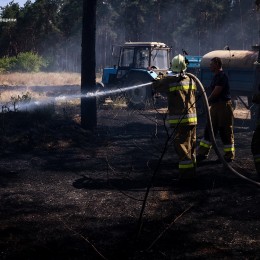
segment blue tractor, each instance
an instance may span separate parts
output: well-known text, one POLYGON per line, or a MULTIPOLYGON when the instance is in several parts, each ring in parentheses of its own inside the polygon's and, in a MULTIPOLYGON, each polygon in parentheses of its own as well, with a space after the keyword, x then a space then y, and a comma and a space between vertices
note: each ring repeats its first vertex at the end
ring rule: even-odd
POLYGON ((170 68, 170 54, 171 48, 166 45, 166 44, 158 42, 127 42, 121 46, 119 55, 118 64, 112 68, 103 68, 102 82, 105 89, 130 89, 121 93, 126 99, 128 106, 135 107, 144 107, 148 104, 153 102, 155 97, 150 84, 147 84, 142 87, 132 88, 131 87, 140 85, 152 82, 160 72, 165 73, 170 68))
MULTIPOLYGON (((153 93, 151 84, 144 84, 146 83, 150 83, 161 73, 165 74, 169 69, 171 65, 170 64, 171 48, 165 44, 160 42, 125 42, 120 48, 118 61, 117 65, 111 68, 103 68, 102 85, 105 90, 112 89, 121 89, 123 90, 128 89, 127 91, 123 91, 119 94, 124 96, 129 107, 143 108, 155 103, 155 101, 164 99, 164 97, 157 93, 158 94, 153 93), (135 87, 140 85, 144 85, 141 87, 135 87)), ((188 71, 192 73, 198 74, 201 57, 199 56, 185 56, 188 63, 188 71)))

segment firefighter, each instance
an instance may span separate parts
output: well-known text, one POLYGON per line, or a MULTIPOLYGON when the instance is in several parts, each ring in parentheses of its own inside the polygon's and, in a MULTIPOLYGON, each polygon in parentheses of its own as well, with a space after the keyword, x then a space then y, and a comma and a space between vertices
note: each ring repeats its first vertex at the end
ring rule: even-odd
POLYGON ((196 143, 196 128, 197 120, 195 99, 196 87, 194 81, 185 74, 186 67, 185 58, 181 55, 177 55, 172 60, 171 67, 171 71, 156 80, 153 85, 155 92, 163 92, 167 94, 168 104, 168 116, 167 121, 170 127, 173 128, 173 142, 175 150, 179 158, 179 176, 180 180, 192 179, 195 177, 196 143))
POLYGON ((258 174, 260 177, 260 117, 259 119, 260 113, 260 105, 259 107, 260 101, 260 93, 253 95, 252 102, 258 105, 258 115, 256 127, 255 131, 254 131, 251 143, 251 151, 253 155, 255 167, 258 174))
MULTIPOLYGON (((216 135, 219 133, 221 139, 224 146, 224 159, 228 162, 232 162, 235 157, 234 137, 233 128, 233 120, 234 122, 233 110, 230 92, 229 81, 227 76, 224 72, 222 68, 222 60, 218 57, 216 57, 212 59, 211 58, 210 69, 214 74, 210 87, 211 93, 208 98, 208 100, 210 107, 210 114, 211 116, 214 135, 216 135)), ((197 152, 197 163, 201 162, 202 160, 207 159, 212 145, 210 138, 209 126, 207 122, 204 134, 204 138, 200 141, 199 146, 197 152)))

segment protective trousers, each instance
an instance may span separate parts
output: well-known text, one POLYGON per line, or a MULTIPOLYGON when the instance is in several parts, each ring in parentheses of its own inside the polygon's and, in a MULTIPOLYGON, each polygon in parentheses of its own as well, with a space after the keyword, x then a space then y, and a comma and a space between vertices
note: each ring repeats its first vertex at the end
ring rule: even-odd
POLYGON ((260 125, 257 125, 257 126, 254 132, 251 143, 251 151, 253 155, 254 159, 255 167, 258 174, 260 174, 260 125))
MULTIPOLYGON (((235 156, 234 138, 233 127, 234 118, 233 115, 233 109, 231 101, 225 102, 219 102, 212 105, 210 109, 210 113, 212 122, 213 131, 215 136, 219 134, 223 144, 224 157, 227 161, 234 160, 235 156)), ((204 138, 200 142, 199 147, 197 151, 198 155, 206 156, 206 158, 209 154, 212 144, 210 140, 209 124, 207 123, 204 134, 204 138)))
POLYGON ((195 170, 196 162, 195 164, 196 156, 196 125, 183 125, 179 124, 181 125, 176 126, 176 130, 174 138, 174 144, 175 150, 179 157, 179 167, 180 179, 187 179, 195 177, 195 170))

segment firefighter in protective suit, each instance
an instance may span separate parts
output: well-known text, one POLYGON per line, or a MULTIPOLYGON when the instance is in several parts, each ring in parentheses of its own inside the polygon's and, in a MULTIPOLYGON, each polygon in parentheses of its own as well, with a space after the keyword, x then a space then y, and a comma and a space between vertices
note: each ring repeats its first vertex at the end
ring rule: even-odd
POLYGON ((260 117, 259 119, 260 115, 260 93, 258 93, 253 95, 252 102, 258 105, 258 115, 256 127, 255 131, 254 131, 251 143, 251 151, 253 155, 255 167, 258 174, 260 177, 260 117))
POLYGON ((169 125, 174 130, 173 141, 175 150, 179 158, 179 176, 180 180, 195 178, 196 154, 196 128, 197 120, 195 98, 196 90, 196 86, 193 80, 186 75, 185 76, 186 65, 185 58, 181 55, 177 55, 172 60, 171 71, 157 79, 153 84, 154 90, 156 92, 166 93, 168 100, 168 116, 167 121, 169 125))

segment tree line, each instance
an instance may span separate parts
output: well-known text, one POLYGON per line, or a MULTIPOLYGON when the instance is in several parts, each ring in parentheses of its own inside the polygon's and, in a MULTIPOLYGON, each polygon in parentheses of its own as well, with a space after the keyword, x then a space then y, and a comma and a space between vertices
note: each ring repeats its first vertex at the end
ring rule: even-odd
MULTIPOLYGON (((260 13, 257 9, 260 4, 258 0, 162 0, 97 0, 96 51, 96 64, 98 69, 116 64, 116 60, 112 55, 112 46, 117 46, 127 41, 156 41, 163 42, 172 47, 173 55, 179 53, 184 49, 191 55, 202 55, 214 49, 222 49, 227 45, 232 49, 251 49, 251 45, 260 44, 260 13)), ((13 57, 22 52, 33 52, 42 56, 47 62, 46 70, 80 71, 81 55, 82 21, 82 12, 83 0, 37 0, 33 3, 29 1, 22 7, 12 1, 0 9, 0 57, 13 57)))

